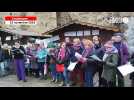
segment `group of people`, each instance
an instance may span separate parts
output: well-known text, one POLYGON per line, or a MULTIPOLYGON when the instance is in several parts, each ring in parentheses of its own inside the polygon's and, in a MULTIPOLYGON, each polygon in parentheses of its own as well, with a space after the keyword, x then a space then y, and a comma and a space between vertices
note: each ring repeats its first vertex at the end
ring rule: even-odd
MULTIPOLYGON (((36 77, 37 78, 44 79, 48 79, 49 75, 51 79, 51 82, 56 83, 54 84, 59 83, 59 86, 68 86, 66 87, 73 86, 90 87, 94 87, 94 77, 96 73, 98 73, 99 81, 99 87, 124 87, 124 78, 121 73, 117 70, 117 67, 126 64, 130 59, 131 63, 134 63, 134 57, 130 55, 128 51, 127 44, 128 43, 123 40, 124 37, 122 33, 117 33, 113 35, 111 39, 104 44, 101 43, 100 39, 101 38, 97 36, 93 36, 92 40, 88 39, 89 38, 84 38, 81 40, 78 38, 74 38, 72 42, 69 37, 65 38, 65 41, 62 42, 57 45, 52 44, 49 48, 45 46, 43 42, 41 43, 28 43, 27 47, 25 49, 24 47, 19 44, 21 43, 16 42, 14 47, 11 49, 12 59, 14 59, 14 63, 16 66, 16 72, 18 80, 18 81, 22 80, 25 82, 27 81, 26 76, 27 75, 32 75, 36 77), (76 66, 75 67, 72 71, 68 70, 68 66, 69 66, 71 62, 77 62, 76 66), (95 55, 101 60, 92 59, 94 58, 90 57, 94 55, 95 55), (81 57, 76 57, 76 53, 80 53, 81 57), (118 82, 115 81, 118 80, 118 82)), ((1 55, 1 51, 0 53, 0 57, 4 57, 2 56, 1 55)), ((133 79, 132 74, 130 79, 133 79)))

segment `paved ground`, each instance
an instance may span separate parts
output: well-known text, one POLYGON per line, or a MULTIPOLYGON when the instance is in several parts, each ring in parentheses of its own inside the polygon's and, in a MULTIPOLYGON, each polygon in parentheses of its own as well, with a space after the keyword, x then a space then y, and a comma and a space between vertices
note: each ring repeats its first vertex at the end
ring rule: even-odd
POLYGON ((50 80, 41 80, 31 77, 26 78, 28 79, 28 82, 18 81, 17 80, 15 75, 11 75, 1 78, 0 79, 0 87, 56 87, 59 85, 50 83, 50 80))
MULTIPOLYGON (((17 81, 16 76, 14 75, 10 75, 2 78, 0 78, 0 87, 58 87, 58 84, 51 83, 50 80, 41 80, 31 77, 26 78, 28 79, 28 82, 25 82, 25 83, 21 81, 17 81)), ((130 83, 129 76, 125 77, 125 87, 130 87, 130 83)), ((94 83, 96 88, 98 85, 98 81, 97 83, 98 78, 97 75, 94 79, 94 83)))

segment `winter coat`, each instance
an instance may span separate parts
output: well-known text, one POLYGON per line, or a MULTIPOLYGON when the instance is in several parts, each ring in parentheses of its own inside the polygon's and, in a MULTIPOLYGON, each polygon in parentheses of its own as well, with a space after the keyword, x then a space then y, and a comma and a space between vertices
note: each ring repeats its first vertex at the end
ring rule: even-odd
MULTIPOLYGON (((92 75, 95 71, 96 67, 96 62, 98 62, 90 57, 91 56, 95 54, 94 49, 93 47, 91 50, 89 50, 85 57, 86 59, 87 57, 87 61, 81 64, 83 65, 81 66, 84 70, 92 72, 92 75)), ((85 51, 84 49, 83 53, 85 51)))
POLYGON ((103 66, 102 78, 103 78, 108 81, 114 81, 116 78, 116 74, 117 68, 116 70, 118 63, 118 53, 110 53, 112 54, 108 54, 107 58, 106 56, 105 64, 103 66))
POLYGON ((25 54, 26 54, 25 50, 23 46, 20 46, 20 48, 13 47, 11 51, 14 57, 14 59, 25 59, 25 54))
POLYGON ((101 59, 103 58, 104 54, 105 51, 103 46, 100 44, 96 45, 95 43, 94 46, 94 50, 96 51, 94 51, 97 56, 101 59))
POLYGON ((2 47, 0 50, 0 62, 3 62, 5 58, 4 55, 2 47))
POLYGON ((37 62, 45 62, 46 60, 47 54, 48 54, 46 49, 45 48, 41 48, 43 49, 37 50, 36 58, 37 56, 37 62))
POLYGON ((117 48, 115 44, 114 42, 114 46, 118 49, 119 54, 120 54, 120 60, 122 60, 118 62, 121 62, 117 65, 120 66, 118 65, 123 65, 127 63, 129 58, 129 54, 128 49, 126 45, 126 43, 125 45, 122 41, 120 44, 120 48, 119 50, 118 47, 117 48))
POLYGON ((56 52, 56 57, 55 55, 56 59, 55 57, 56 60, 56 63, 59 64, 65 64, 66 66, 64 67, 68 67, 70 60, 70 50, 67 48, 65 48, 65 55, 63 59, 58 59, 59 57, 59 53, 60 49, 59 48, 56 52))
POLYGON ((3 49, 4 57, 6 59, 10 59, 11 57, 10 53, 8 49, 3 49))

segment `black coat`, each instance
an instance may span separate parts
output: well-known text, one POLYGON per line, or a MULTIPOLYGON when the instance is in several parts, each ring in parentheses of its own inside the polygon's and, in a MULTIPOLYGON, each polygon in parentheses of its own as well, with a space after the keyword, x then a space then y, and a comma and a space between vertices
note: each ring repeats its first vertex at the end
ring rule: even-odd
POLYGON ((20 48, 17 48, 13 47, 12 50, 12 55, 13 55, 15 59, 24 59, 25 58, 25 54, 26 54, 25 50, 23 46, 20 46, 20 48))
POLYGON ((5 58, 4 53, 2 48, 0 48, 0 62, 4 61, 5 58))

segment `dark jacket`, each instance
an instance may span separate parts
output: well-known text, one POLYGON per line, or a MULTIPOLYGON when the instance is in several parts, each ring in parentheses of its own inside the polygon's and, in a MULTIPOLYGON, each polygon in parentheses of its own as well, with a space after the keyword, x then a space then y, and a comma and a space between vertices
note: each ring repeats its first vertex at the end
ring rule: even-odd
POLYGON ((4 57, 6 59, 10 59, 11 57, 11 56, 8 49, 3 49, 4 57))
POLYGON ((4 56, 3 50, 4 49, 0 48, 0 62, 4 61, 5 57, 4 56))
POLYGON ((94 47, 92 50, 88 52, 87 57, 86 55, 87 61, 86 62, 82 64, 82 68, 86 71, 90 71, 93 75, 94 74, 96 69, 96 65, 97 63, 95 62, 98 62, 90 57, 91 56, 95 54, 94 49, 94 47))
POLYGON ((23 46, 20 46, 20 48, 17 48, 13 47, 12 49, 12 53, 14 57, 14 59, 24 59, 25 58, 25 54, 26 54, 25 50, 23 46))
POLYGON ((101 59, 103 58, 104 54, 105 51, 103 46, 101 45, 103 44, 97 44, 99 45, 95 44, 94 45, 95 54, 101 59))

